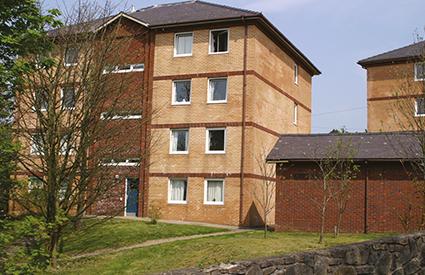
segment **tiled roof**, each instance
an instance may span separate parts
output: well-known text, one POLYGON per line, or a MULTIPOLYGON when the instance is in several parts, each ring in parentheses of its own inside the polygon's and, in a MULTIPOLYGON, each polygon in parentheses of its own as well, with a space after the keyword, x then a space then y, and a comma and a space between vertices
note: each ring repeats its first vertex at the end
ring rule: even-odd
POLYGON ((341 158, 352 158, 355 160, 373 160, 396 161, 407 159, 417 159, 423 156, 419 140, 424 137, 412 132, 389 132, 387 133, 367 133, 345 134, 282 135, 277 142, 267 158, 268 161, 312 161, 329 158, 329 154, 338 142, 345 145, 341 147, 346 149, 347 152, 341 152, 341 158))
POLYGON ((379 64, 392 62, 401 61, 413 60, 425 56, 425 41, 420 42, 416 43, 397 49, 384 53, 368 58, 361 60, 357 63, 361 65, 361 66, 366 67, 370 65, 374 65, 379 64))
POLYGON ((260 12, 251 11, 202 1, 197 0, 189 1, 168 4, 156 5, 144 8, 128 15, 147 23, 151 26, 174 24, 179 24, 187 22, 204 21, 235 18, 254 16, 261 14, 260 12))

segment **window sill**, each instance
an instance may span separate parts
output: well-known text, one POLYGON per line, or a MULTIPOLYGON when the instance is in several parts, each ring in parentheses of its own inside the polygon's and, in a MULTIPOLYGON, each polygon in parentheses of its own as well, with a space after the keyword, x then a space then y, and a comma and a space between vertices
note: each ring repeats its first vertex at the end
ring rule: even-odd
POLYGON ((227 54, 230 52, 228 51, 224 51, 226 52, 209 52, 209 55, 214 55, 227 54))
POLYGON ((415 114, 415 117, 425 117, 425 114, 415 114))
POLYGON ((191 104, 191 102, 187 102, 181 103, 174 102, 170 105, 175 106, 186 106, 191 104))
POLYGON ((207 104, 227 104, 227 100, 222 100, 224 101, 207 101, 207 104))
POLYGON ((187 155, 190 153, 187 151, 183 151, 185 152, 170 152, 171 155, 187 155))
POLYGON ((219 206, 225 205, 224 204, 224 202, 204 202, 204 205, 219 206))
POLYGON ((172 57, 178 58, 183 57, 191 57, 194 55, 192 54, 176 54, 172 57))
POLYGON ((70 67, 75 66, 78 64, 76 63, 64 63, 65 68, 66 67, 70 67))
POLYGON ((421 79, 415 78, 414 80, 417 82, 421 81, 425 81, 425 78, 421 79))
POLYGON ((225 151, 207 151, 204 153, 208 154, 215 155, 222 155, 226 153, 225 151))
POLYGON ((187 201, 168 201, 168 204, 173 205, 187 205, 187 201))

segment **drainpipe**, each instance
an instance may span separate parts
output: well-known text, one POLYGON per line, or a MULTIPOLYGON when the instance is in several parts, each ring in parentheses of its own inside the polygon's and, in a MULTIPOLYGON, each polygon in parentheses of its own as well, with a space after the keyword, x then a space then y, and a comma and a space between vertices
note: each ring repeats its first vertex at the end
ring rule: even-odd
POLYGON ((243 67, 243 80, 242 103, 242 116, 241 151, 240 175, 240 199, 239 220, 239 224, 242 225, 243 223, 243 196, 244 172, 245 150, 245 141, 246 119, 246 97, 247 75, 247 48, 248 26, 243 16, 242 20, 244 23, 244 44, 243 67))
POLYGON ((364 233, 367 234, 368 232, 368 182, 369 178, 368 171, 368 163, 369 162, 365 161, 365 172, 364 191, 364 233))

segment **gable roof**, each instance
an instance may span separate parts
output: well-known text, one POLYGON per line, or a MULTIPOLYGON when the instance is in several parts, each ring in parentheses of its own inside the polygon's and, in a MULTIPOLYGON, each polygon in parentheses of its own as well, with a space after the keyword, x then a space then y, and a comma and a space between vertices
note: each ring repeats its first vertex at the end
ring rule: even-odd
POLYGON ((365 68, 372 65, 387 64, 385 63, 399 62, 412 60, 416 60, 419 58, 424 57, 425 53, 425 40, 420 42, 416 43, 397 49, 393 50, 374 56, 364 59, 359 61, 358 64, 365 68))
POLYGON ((252 11, 223 5, 197 0, 191 0, 193 1, 188 1, 173 3, 156 5, 140 9, 130 14, 133 17, 148 23, 151 27, 175 24, 202 21, 208 21, 220 19, 227 19, 260 15, 260 12, 252 11))
POLYGON ((342 143, 348 152, 341 152, 341 158, 351 158, 357 161, 373 160, 394 161, 418 159, 423 156, 419 140, 420 136, 416 133, 412 132, 388 132, 386 133, 366 133, 344 134, 308 134, 282 135, 277 142, 267 157, 267 162, 292 161, 317 161, 315 160, 330 158, 329 151, 336 146, 337 143, 342 143))

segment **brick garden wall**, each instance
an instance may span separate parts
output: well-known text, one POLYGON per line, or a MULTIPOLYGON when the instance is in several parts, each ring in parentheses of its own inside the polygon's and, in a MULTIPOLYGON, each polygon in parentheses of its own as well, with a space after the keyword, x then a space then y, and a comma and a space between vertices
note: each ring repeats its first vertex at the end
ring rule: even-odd
MULTIPOLYGON (((420 204, 412 182, 400 163, 387 163, 370 163, 366 166, 362 164, 357 179, 352 181, 351 191, 341 228, 343 232, 404 232, 400 218, 410 216, 410 230, 415 229, 419 219, 419 208, 420 204)), ((318 202, 322 198, 321 181, 311 178, 312 171, 318 167, 313 163, 297 163, 278 166, 277 171, 278 179, 276 189, 277 194, 276 205, 276 229, 280 231, 318 231, 320 227, 320 220, 318 202)), ((337 208, 334 201, 330 201, 326 217, 326 231, 333 233, 337 218, 337 208)))
POLYGON ((275 275, 296 274, 310 275, 317 274, 339 274, 343 275, 368 274, 424 274, 425 270, 425 233, 416 234, 387 238, 380 240, 342 246, 332 248, 324 250, 314 251, 263 259, 237 262, 204 269, 195 269, 166 272, 170 275, 185 274, 271 274, 275 275))

